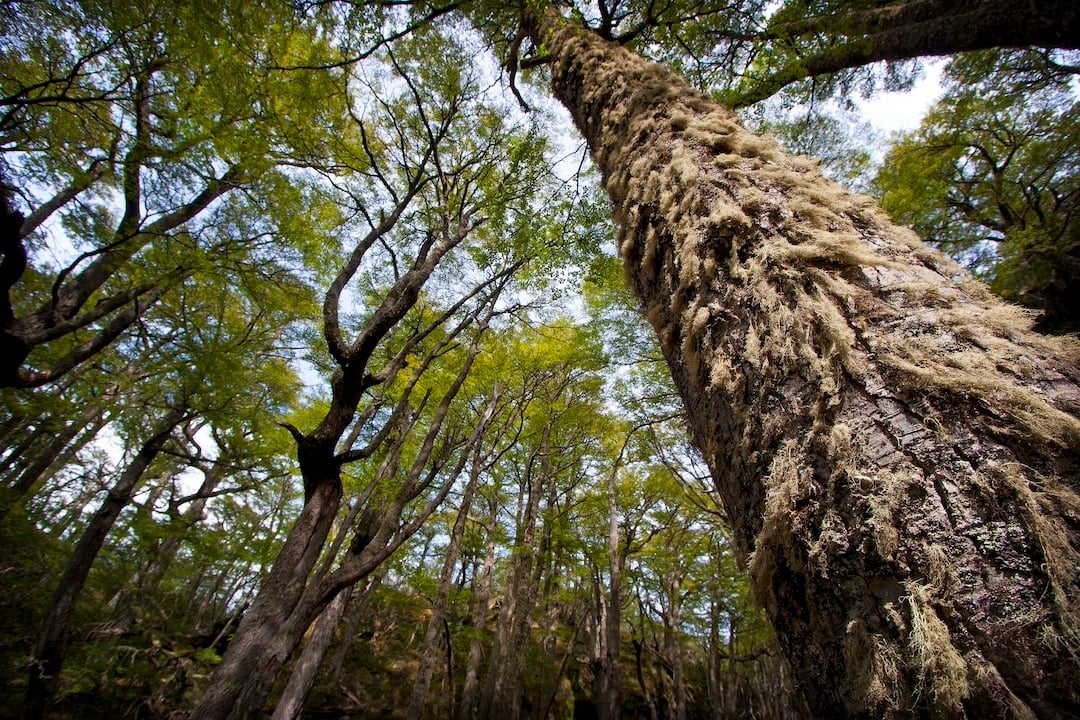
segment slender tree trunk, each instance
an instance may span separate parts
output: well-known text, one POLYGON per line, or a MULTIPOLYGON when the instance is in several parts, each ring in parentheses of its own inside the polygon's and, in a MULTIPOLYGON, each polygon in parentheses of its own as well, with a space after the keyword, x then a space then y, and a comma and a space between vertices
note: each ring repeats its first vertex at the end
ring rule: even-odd
POLYGON ((42 631, 29 663, 29 679, 24 702, 23 715, 24 720, 38 720, 45 716, 49 704, 57 689, 65 652, 70 625, 76 602, 85 584, 91 568, 109 532, 122 511, 130 504, 133 494, 148 468, 163 448, 171 432, 184 418, 186 411, 173 408, 163 419, 157 432, 147 440, 125 468, 90 521, 79 540, 54 593, 42 631))
POLYGON ((341 635, 341 640, 330 660, 328 674, 333 677, 340 675, 343 671, 346 658, 356 636, 360 623, 365 617, 366 609, 372 596, 381 583, 384 570, 380 569, 368 577, 360 594, 354 593, 353 607, 349 608, 346 620, 341 635))
MULTIPOLYGON (((724 716, 727 705, 726 700, 728 696, 726 678, 721 672, 722 657, 720 647, 720 619, 722 606, 719 592, 714 589, 711 595, 709 617, 710 622, 709 637, 707 647, 707 695, 712 717, 716 720, 724 716)), ((735 633, 729 622, 728 631, 729 638, 735 633)))
MULTIPOLYGON (((110 632, 119 633, 123 632, 136 622, 136 599, 145 591, 147 572, 154 565, 157 553, 153 551, 150 556, 134 568, 129 581, 119 588, 103 606, 104 613, 111 616, 109 620, 110 632)), ((156 523, 153 516, 155 507, 165 491, 167 480, 151 485, 144 502, 137 507, 129 524, 131 528, 151 527, 156 523)))
POLYGON ((609 581, 606 595, 601 584, 601 573, 595 570, 595 600, 597 620, 596 649, 593 657, 594 675, 593 691, 600 720, 617 720, 620 716, 620 668, 619 664, 621 649, 621 580, 623 557, 620 551, 617 502, 615 482, 619 471, 617 466, 608 473, 607 481, 608 521, 608 565, 609 581))
MULTIPOLYGON (((485 560, 478 577, 474 576, 475 607, 472 619, 474 630, 478 632, 487 625, 491 592, 491 584, 495 561, 495 535, 498 511, 498 503, 491 499, 486 528, 485 560)), ((464 720, 472 720, 476 707, 483 650, 482 638, 478 634, 471 640, 467 658, 461 698, 459 705, 459 719, 464 720)))
POLYGON ((683 578, 681 572, 673 572, 668 582, 668 607, 664 610, 663 622, 664 626, 663 649, 666 660, 671 666, 671 682, 672 688, 671 700, 674 720, 686 720, 687 715, 686 702, 686 693, 681 632, 681 598, 683 578))
POLYGON ((747 133, 728 111, 691 89, 677 76, 548 14, 541 35, 552 57, 553 89, 587 140, 614 207, 626 277, 655 330, 688 414, 693 438, 708 463, 760 601, 766 608, 806 705, 816 717, 1071 717, 1080 713, 1080 500, 1077 495, 1080 442, 1077 340, 1038 337, 1026 316, 997 299, 959 267, 890 222, 874 204, 825 180, 811 161, 786 156, 776 142, 747 133))
POLYGON ((623 557, 619 544, 618 510, 616 492, 617 469, 613 469, 608 475, 607 492, 609 523, 608 530, 609 586, 605 643, 603 659, 604 667, 604 694, 599 700, 599 720, 619 720, 621 707, 620 688, 621 684, 620 669, 621 641, 621 581, 623 557))
MULTIPOLYGON (((449 602, 449 594, 454 570, 457 564, 468 514, 483 465, 483 458, 478 447, 474 453, 468 481, 462 495, 461 503, 451 533, 431 614, 425 636, 424 647, 412 692, 407 717, 413 720, 423 717, 435 664, 438 657, 438 638, 443 629, 449 602)), ((447 707, 453 704, 452 697, 447 707)))
POLYGON ((657 716, 655 704, 652 693, 644 676, 643 657, 643 641, 636 638, 632 638, 632 646, 634 651, 635 661, 635 675, 643 697, 650 711, 650 720, 657 720, 657 716))
POLYGON ((314 684, 318 671, 326 652, 332 643, 337 628, 341 622, 353 591, 352 586, 338 594, 321 613, 309 638, 296 662, 272 716, 272 720, 294 720, 299 717, 306 699, 314 684))
POLYGON ((532 571, 535 560, 536 530, 540 501, 547 477, 550 448, 549 439, 551 427, 546 426, 537 455, 532 460, 523 482, 522 493, 518 505, 523 507, 513 550, 513 563, 500 613, 483 695, 478 716, 482 719, 518 720, 521 705, 520 686, 522 667, 521 649, 528 635, 529 624, 534 606, 536 584, 532 571))
POLYGON ((212 466, 203 470, 204 478, 196 493, 197 497, 191 500, 186 510, 178 517, 174 517, 171 523, 177 526, 161 543, 143 575, 142 586, 145 590, 154 590, 159 586, 175 559, 181 546, 184 531, 190 529, 206 518, 206 506, 217 487, 226 476, 219 466, 212 466))

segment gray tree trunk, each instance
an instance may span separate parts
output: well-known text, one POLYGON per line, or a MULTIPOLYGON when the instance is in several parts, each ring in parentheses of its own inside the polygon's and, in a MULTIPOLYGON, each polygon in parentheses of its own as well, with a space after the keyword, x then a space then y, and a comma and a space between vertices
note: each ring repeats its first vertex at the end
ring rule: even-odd
POLYGON ((687 705, 681 632, 681 609, 683 574, 679 571, 674 571, 666 581, 668 593, 668 604, 663 613, 663 650, 666 660, 671 666, 671 704, 674 720, 687 720, 687 705))
POLYGON ((816 717, 1073 717, 1080 713, 1080 500, 1076 492, 1080 459, 1080 351, 1074 338, 1047 338, 1031 332, 1029 318, 993 296, 959 267, 889 221, 874 203, 824 179, 812 161, 788 156, 774 141, 749 134, 727 110, 689 88, 679 77, 548 14, 538 33, 550 54, 554 90, 587 140, 614 208, 626 277, 656 332, 689 416, 693 438, 708 463, 757 593, 773 624, 805 704, 816 717))
POLYGON ((483 695, 480 700, 479 715, 481 719, 517 720, 521 710, 520 684, 523 668, 521 651, 528 636, 538 582, 533 573, 536 550, 536 531, 541 497, 548 478, 549 441, 551 429, 550 425, 545 428, 536 453, 523 480, 518 502, 520 514, 514 543, 512 565, 500 611, 483 695))
POLYGON ((618 516, 616 497, 616 480, 619 469, 617 464, 608 474, 606 487, 608 510, 608 568, 609 578, 608 591, 606 596, 600 584, 600 576, 597 572, 596 602, 598 619, 597 646, 594 662, 594 694, 600 720, 619 720, 621 707, 621 682, 620 671, 621 637, 621 580, 623 565, 623 556, 620 550, 618 516))
MULTIPOLYGON (((414 720, 424 717, 428 694, 438 653, 438 641, 448 610, 450 589, 460 553, 468 514, 485 459, 478 447, 474 452, 469 476, 451 533, 442 568, 438 588, 425 636, 424 646, 412 692, 407 717, 414 720)), ((448 708, 453 705, 452 696, 447 703, 448 708)))
POLYGON ((354 589, 350 586, 338 594, 327 606, 320 615, 308 640, 294 666, 272 716, 272 720, 294 720, 299 717, 305 702, 315 682, 318 670, 326 653, 333 641, 336 629, 340 624, 354 589))
MULTIPOLYGON (((496 526, 498 514, 498 503, 494 500, 489 500, 490 511, 485 526, 486 536, 484 562, 478 576, 474 576, 475 605, 472 620, 474 630, 479 631, 487 626, 492 579, 495 564, 496 536, 496 526)), ((477 707, 480 672, 483 653, 483 642, 478 632, 471 641, 467 658, 458 715, 461 720, 472 720, 477 707)))

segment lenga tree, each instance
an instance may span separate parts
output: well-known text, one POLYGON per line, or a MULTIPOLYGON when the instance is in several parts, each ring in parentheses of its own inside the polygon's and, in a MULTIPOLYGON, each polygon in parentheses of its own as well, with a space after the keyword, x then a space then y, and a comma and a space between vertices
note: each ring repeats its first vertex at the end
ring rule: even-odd
MULTIPOLYGON (((551 67, 552 89, 586 139, 612 202, 625 275, 656 332, 689 417, 692 434, 710 468, 758 594, 777 632, 806 707, 813 716, 1069 717, 1080 709, 1079 612, 1074 599, 1080 591, 1079 500, 1076 489, 1080 443, 1080 349, 1073 339, 1050 339, 1032 332, 1030 318, 999 300, 956 265, 889 221, 873 202, 825 180, 813 162, 786 155, 774 141, 747 133, 731 113, 677 76, 549 10, 525 20, 526 33, 551 67)), ((1072 30, 1061 44, 1077 45, 1072 30)))
MULTIPOLYGON (((689 418, 693 438, 708 464, 758 595, 777 632, 808 712, 817 717, 1070 717, 1080 709, 1080 614, 1073 600, 1080 592, 1079 503, 1076 488, 1080 442, 1080 348, 1072 338, 1046 338, 1032 331, 1030 317, 998 300, 957 265, 888 220, 875 204, 826 180, 812 161, 787 155, 774 141, 749 134, 729 111, 670 71, 625 49, 622 42, 677 33, 688 16, 716 17, 715 9, 666 5, 676 20, 622 3, 602 2, 595 30, 538 2, 524 9, 486 2, 464 6, 472 22, 506 40, 508 67, 548 65, 554 93, 587 141, 612 203, 625 275, 656 332, 689 418)), ((1030 32, 1002 36, 1001 27, 1026 12, 1020 3, 899 3, 876 7, 843 2, 822 4, 820 18, 800 3, 801 23, 782 28, 785 37, 845 37, 847 45, 873 48, 888 28, 939 38, 931 31, 965 23, 975 39, 865 53, 821 67, 832 72, 880 59, 897 59, 1007 44, 1077 47, 1076 11, 1054 4, 1042 22, 1015 25, 1030 32)), ((755 34, 697 32, 691 39, 704 43, 778 37, 775 24, 755 34)), ((792 79, 782 56, 768 78, 779 88, 792 79)), ((197 717, 244 717, 258 709, 235 706, 221 714, 196 712, 197 717)), ((416 4, 417 17, 440 16, 446 9, 416 4)), ((800 77, 823 71, 803 63, 800 77)))
MULTIPOLYGON (((414 4, 415 18, 428 22, 460 6, 475 26, 502 38, 508 68, 546 65, 553 90, 588 143, 612 204, 626 278, 654 329, 686 408, 693 439, 707 462, 758 595, 775 628, 808 712, 818 717, 1073 717, 1080 713, 1080 496, 1080 346, 1073 337, 1051 338, 1032 332, 1030 317, 996 298, 955 264, 888 220, 875 204, 824 179, 814 164, 746 131, 726 108, 689 86, 680 76, 625 49, 626 42, 674 40, 692 55, 698 48, 780 39, 762 59, 764 95, 799 78, 890 60, 1004 45, 1078 48, 1077 9, 1065 2, 922 0, 898 3, 790 2, 760 28, 716 18, 760 15, 763 3, 637 3, 604 0, 569 21, 546 2, 414 4)), ((193 718, 251 717, 261 711, 275 676, 320 608, 361 575, 354 566, 322 583, 309 579, 341 502, 340 468, 364 453, 340 446, 374 375, 365 373, 373 346, 408 312, 429 275, 428 245, 418 253, 421 267, 402 274, 398 304, 388 295, 382 318, 348 344, 338 330, 334 283, 324 313, 327 346, 336 364, 332 408, 343 412, 306 433, 294 431, 309 503, 193 718)), ((430 147, 417 167, 400 169, 406 179, 429 173, 433 187, 452 179, 439 160, 443 137, 425 120, 430 147)), ((391 214, 374 223, 371 244, 359 243, 342 272, 345 284, 391 214)), ((470 218, 428 238, 457 244, 470 218)), ((730 95, 741 103, 758 97, 741 85, 730 95)), ((5 260, 19 261, 19 246, 5 240, 5 260)), ((365 11, 361 4, 341 3, 342 12, 365 11)))

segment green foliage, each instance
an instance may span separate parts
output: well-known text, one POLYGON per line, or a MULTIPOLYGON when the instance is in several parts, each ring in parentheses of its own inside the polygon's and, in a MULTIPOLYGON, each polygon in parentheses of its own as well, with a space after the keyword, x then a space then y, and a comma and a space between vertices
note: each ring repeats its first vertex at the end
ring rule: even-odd
POLYGON ((897 140, 874 182, 887 210, 899 222, 912 226, 923 237, 964 262, 1003 296, 1044 311, 1043 326, 1056 331, 1075 329, 1075 302, 1079 277, 1076 268, 1080 245, 1077 222, 1080 197, 1080 108, 1068 74, 1064 74, 1046 54, 1034 51, 999 51, 967 54, 952 60, 945 70, 946 93, 931 110, 919 129, 897 140))
MULTIPOLYGON (((99 411, 22 494, 0 526, 4 548, 19 548, 6 605, 5 688, 13 696, 52 583, 100 497, 168 409, 182 406, 191 416, 174 429, 96 561, 75 618, 60 712, 115 716, 128 707, 149 718, 191 707, 226 650, 231 628, 266 576, 303 501, 294 440, 278 421, 309 432, 328 415, 336 366, 321 328, 324 294, 355 249, 416 189, 396 225, 372 244, 341 288, 341 334, 349 341, 363 331, 402 275, 441 238, 465 226, 468 238, 444 257, 406 315, 381 339, 368 371, 390 368, 360 399, 353 447, 372 441, 412 382, 412 393, 384 446, 342 470, 345 498, 378 508, 392 500, 475 342, 481 348, 426 465, 435 478, 406 507, 404 519, 435 496, 458 458, 480 457, 478 492, 468 513, 443 636, 452 651, 439 671, 443 700, 455 698, 473 642, 490 659, 511 592, 521 604, 514 657, 528 660, 520 686, 537 713, 552 696, 563 711, 591 693, 594 649, 613 560, 624 563, 621 665, 626 706, 655 712, 674 658, 659 637, 677 635, 698 699, 708 694, 710 663, 721 657, 729 674, 774 679, 779 671, 755 662, 771 641, 686 439, 680 405, 654 339, 624 287, 618 259, 600 253, 613 242, 607 202, 595 187, 556 176, 551 115, 525 114, 494 90, 499 69, 474 60, 493 41, 506 61, 520 38, 520 11, 542 12, 547 3, 469 2, 468 15, 484 40, 435 3, 115 3, 86 1, 5 4, 6 29, 0 49, 2 172, 21 210, 31 212, 68 187, 84 185, 28 238, 32 265, 15 290, 17 312, 32 313, 97 257, 117 258, 85 309, 143 284, 165 291, 128 331, 53 387, 4 395, 3 482, 13 489, 35 446, 67 429, 85 408, 99 411), (182 208, 231 166, 240 167, 224 192, 184 221, 160 231, 153 224, 182 208), (516 267, 483 334, 472 317, 494 293, 485 280, 516 267), (491 427, 469 448, 463 442, 493 398, 491 427), (610 479, 621 558, 609 558, 610 479), (645 643, 644 689, 636 683, 632 638, 645 643), (585 275, 585 303, 571 296, 585 275), (483 584, 490 543, 492 572, 483 584)), ((391 714, 405 703, 451 530, 463 506, 462 477, 426 526, 382 569, 385 584, 349 609, 355 632, 337 638, 345 659, 340 676, 323 678, 311 702, 346 714, 391 714)), ((763 27, 766 3, 727 5, 682 2, 606 4, 613 16, 579 4, 581 21, 684 69, 702 87, 727 81, 756 58, 744 36, 763 27)), ((837 124, 817 117, 790 133, 806 152, 840 145, 837 124)), ((32 366, 54 363, 103 326, 99 320, 35 350, 32 366)), ((846 176, 861 173, 863 157, 839 153, 832 163, 846 176)), ((349 537, 343 507, 331 539, 349 537)))

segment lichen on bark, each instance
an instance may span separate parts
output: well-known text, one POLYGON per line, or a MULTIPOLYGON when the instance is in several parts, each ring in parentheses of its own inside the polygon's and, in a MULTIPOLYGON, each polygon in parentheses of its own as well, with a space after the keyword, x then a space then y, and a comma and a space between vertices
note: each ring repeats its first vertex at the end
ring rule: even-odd
POLYGON ((1075 598, 1080 596, 1077 477, 1080 466, 1080 348, 1074 338, 1048 338, 1032 332, 1030 317, 996 299, 952 262, 889 221, 872 200, 848 192, 823 178, 812 160, 788 156, 775 141, 746 132, 731 112, 690 88, 673 73, 549 14, 539 30, 552 58, 553 89, 587 140, 611 200, 626 277, 656 333, 688 412, 692 433, 712 473, 757 590, 814 716, 1066 717, 1080 707, 1080 633, 1075 598))

